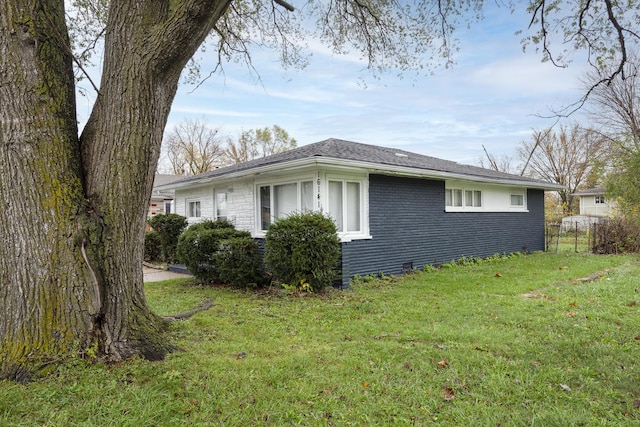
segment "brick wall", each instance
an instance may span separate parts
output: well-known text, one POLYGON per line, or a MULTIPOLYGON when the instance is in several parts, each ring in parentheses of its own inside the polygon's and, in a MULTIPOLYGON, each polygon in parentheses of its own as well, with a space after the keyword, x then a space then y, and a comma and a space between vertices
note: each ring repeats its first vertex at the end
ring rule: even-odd
POLYGON ((343 284, 347 284, 351 277, 356 274, 364 275, 382 272, 386 274, 400 274, 408 265, 420 269, 426 264, 434 265, 448 262, 464 257, 487 257, 497 254, 527 251, 544 250, 544 192, 540 190, 529 190, 527 194, 529 212, 445 212, 444 201, 444 181, 395 177, 371 174, 369 183, 370 231, 373 239, 343 243, 343 284))

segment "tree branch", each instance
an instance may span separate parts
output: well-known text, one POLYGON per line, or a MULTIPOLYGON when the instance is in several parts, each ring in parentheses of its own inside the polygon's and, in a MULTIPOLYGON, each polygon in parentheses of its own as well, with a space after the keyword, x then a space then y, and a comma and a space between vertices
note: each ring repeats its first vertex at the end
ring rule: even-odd
POLYGON ((215 297, 211 297, 213 298, 208 299, 195 308, 172 316, 163 316, 162 319, 169 321, 186 320, 188 319, 197 313, 203 311, 210 309, 213 305, 213 301, 215 300, 215 297))
POLYGON ((289 12, 293 12, 294 11, 294 7, 290 4, 287 2, 283 0, 273 0, 275 3, 283 7, 289 11, 289 12))

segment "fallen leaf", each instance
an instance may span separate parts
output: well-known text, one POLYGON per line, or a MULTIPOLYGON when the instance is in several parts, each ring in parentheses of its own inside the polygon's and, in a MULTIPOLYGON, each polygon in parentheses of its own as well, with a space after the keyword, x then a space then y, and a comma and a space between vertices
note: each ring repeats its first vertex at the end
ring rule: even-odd
POLYGON ((635 400, 634 403, 634 407, 636 408, 640 408, 640 400, 635 400))
POLYGON ((578 302, 574 301, 570 303, 569 306, 572 307, 577 307, 577 303, 578 302))
POLYGON ((444 359, 440 361, 439 361, 437 365, 438 368, 445 368, 449 366, 448 362, 444 359))
POLYGON ((455 390, 449 387, 445 386, 444 388, 443 386, 444 400, 446 401, 450 401, 454 399, 455 397, 455 390))
POLYGON ((640 341, 640 335, 639 335, 635 337, 636 342, 637 341, 640 341))
POLYGON ((560 384, 560 387, 565 391, 570 392, 571 390, 571 389, 568 385, 564 384, 560 384))
POLYGON ((364 382, 363 381, 362 386, 366 388, 367 387, 369 387, 370 383, 368 382, 364 382))
POLYGON ((498 272, 495 274, 495 277, 502 277, 502 274, 498 272))
POLYGON ((563 311, 563 314, 567 317, 573 318, 574 317, 578 314, 577 313, 572 311, 563 311))

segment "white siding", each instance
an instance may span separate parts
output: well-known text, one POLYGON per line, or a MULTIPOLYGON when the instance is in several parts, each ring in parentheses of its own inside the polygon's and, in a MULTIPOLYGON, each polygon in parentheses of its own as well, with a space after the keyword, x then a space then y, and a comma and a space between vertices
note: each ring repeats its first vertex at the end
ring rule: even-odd
POLYGON ((219 186, 218 191, 227 191, 227 203, 229 220, 234 223, 237 229, 248 231, 252 233, 254 232, 255 211, 254 202, 255 204, 253 180, 234 183, 228 186, 219 186))
POLYGON ((527 211, 527 193, 526 188, 520 187, 510 187, 495 185, 490 185, 468 181, 446 181, 445 186, 446 189, 458 189, 476 191, 482 191, 482 207, 470 207, 466 206, 462 208, 452 207, 447 207, 446 210, 454 212, 459 211, 482 212, 522 212, 527 211), (524 199, 524 206, 511 206, 511 195, 522 195, 524 199))
MULTIPOLYGON (((176 213, 183 216, 187 217, 187 206, 189 201, 198 200, 201 202, 201 220, 210 219, 215 219, 215 202, 214 195, 215 191, 227 193, 228 218, 238 229, 253 232, 254 228, 254 212, 253 181, 243 181, 227 185, 223 184, 184 189, 176 189, 175 198, 176 213)), ((198 221, 188 218, 190 224, 198 221)))
POLYGON ((213 191, 212 187, 195 187, 197 188, 183 189, 177 189, 175 197, 175 208, 177 214, 187 217, 190 224, 197 222, 199 221, 196 219, 188 218, 187 211, 188 202, 193 201, 200 201, 201 205, 201 217, 199 220, 212 219, 214 215, 214 208, 213 191))
POLYGON ((605 203, 595 203, 596 195, 589 195, 587 196, 580 196, 580 215, 591 216, 608 216, 610 213, 610 208, 605 198, 605 203))

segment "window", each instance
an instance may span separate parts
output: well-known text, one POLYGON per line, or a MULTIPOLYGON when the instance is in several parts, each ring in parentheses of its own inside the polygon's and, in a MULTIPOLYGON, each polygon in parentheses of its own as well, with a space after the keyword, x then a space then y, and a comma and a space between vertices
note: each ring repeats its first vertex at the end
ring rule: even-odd
POLYGON ((259 188, 260 208, 260 218, 261 230, 267 230, 271 222, 271 186, 263 186, 259 188))
POLYGON ((215 192, 216 214, 216 219, 226 220, 228 215, 227 210, 227 192, 215 192))
POLYGON ((511 194, 510 196, 511 202, 510 202, 512 207, 524 207, 524 195, 522 194, 511 194))
POLYGON ((172 206, 173 202, 169 200, 165 200, 164 203, 164 213, 167 214, 172 213, 172 206))
POLYGON ((361 186, 360 182, 344 180, 329 180, 328 193, 328 207, 329 215, 333 218, 339 232, 358 232, 362 231, 361 201, 361 186))
POLYGON ((477 208, 482 207, 482 191, 476 190, 448 189, 445 189, 445 207, 468 208, 477 208))
POLYGON ((606 204, 605 197, 601 195, 596 195, 595 198, 595 204, 606 204))
POLYGON ((313 211, 314 207, 314 200, 313 181, 305 181, 301 183, 301 210, 303 213, 309 211, 313 211))
POLYGON ((313 204, 314 194, 312 181, 297 182, 273 185, 264 185, 259 187, 259 203, 260 229, 266 231, 273 220, 283 218, 295 212, 303 212, 313 209, 313 204))
POLYGON ((465 207, 481 207, 482 205, 482 192, 477 190, 466 190, 465 193, 465 207))
POLYGON ((199 201, 188 201, 187 204, 187 209, 188 217, 193 218, 197 218, 201 217, 201 202, 199 201))

